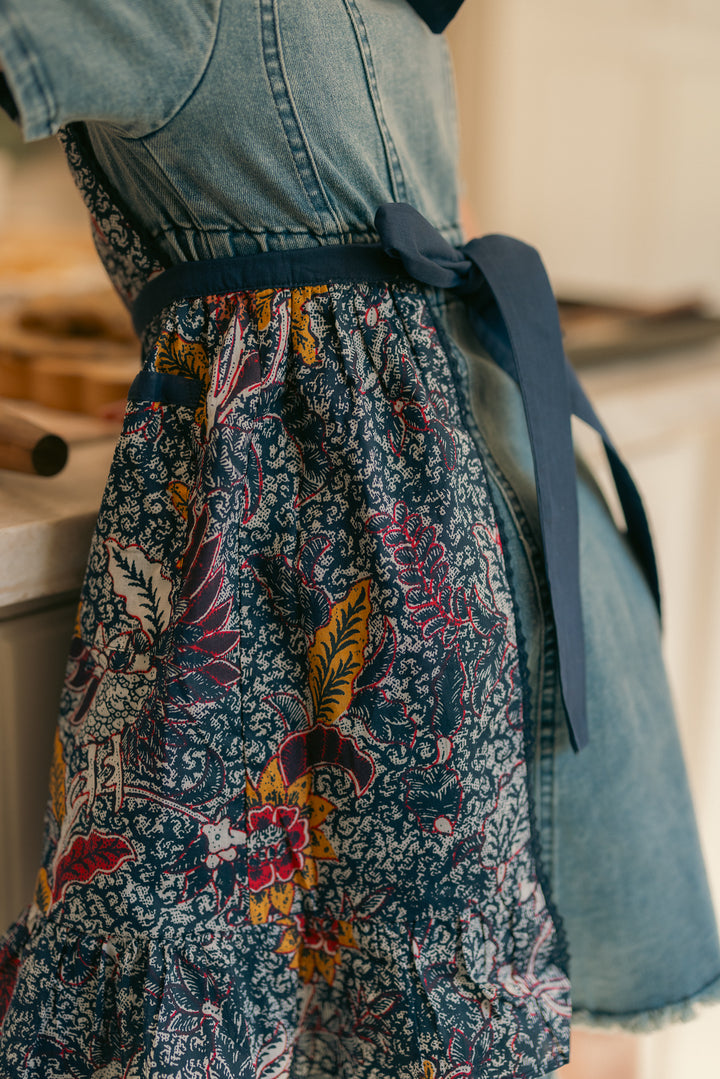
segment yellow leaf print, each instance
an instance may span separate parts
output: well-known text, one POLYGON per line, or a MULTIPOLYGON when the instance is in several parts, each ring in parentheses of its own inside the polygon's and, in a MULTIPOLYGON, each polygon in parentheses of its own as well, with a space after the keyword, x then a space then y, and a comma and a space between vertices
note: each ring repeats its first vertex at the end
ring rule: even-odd
POLYGON ((309 857, 332 859, 336 859, 336 854, 332 846, 321 831, 311 831, 312 838, 309 845, 306 849, 306 855, 309 857))
MULTIPOLYGON (((293 881, 301 887, 308 890, 317 885, 319 878, 317 866, 316 862, 312 858, 307 857, 305 864, 301 870, 297 870, 293 875, 293 881)), ((307 847, 305 853, 309 855, 309 850, 307 847)), ((321 855, 321 857, 329 857, 332 855, 321 855)))
POLYGON ((48 880, 47 873, 44 867, 39 872, 36 884, 35 897, 35 902, 45 915, 48 911, 52 901, 52 895, 48 880))
POLYGON ((249 897, 249 907, 250 919, 252 924, 264 924, 269 920, 270 912, 270 898, 267 890, 257 894, 251 893, 249 897))
POLYGON ((315 957, 311 952, 301 949, 296 952, 290 963, 291 968, 297 969, 304 983, 308 983, 312 978, 315 967, 315 957))
POLYGON ((278 923, 283 925, 287 924, 291 926, 285 932, 278 946, 275 950, 275 954, 293 954, 300 947, 301 941, 300 935, 287 919, 278 919, 278 923))
POLYGON ((298 971, 303 981, 307 983, 312 980, 316 971, 320 974, 329 985, 333 984, 336 968, 342 963, 343 948, 357 949, 358 945, 354 938, 350 922, 343 920, 312 919, 308 922, 296 916, 295 918, 279 918, 278 925, 287 926, 280 942, 275 950, 276 954, 291 955, 290 967, 298 971))
POLYGON ((294 889, 290 881, 273 884, 270 888, 269 892, 271 904, 275 909, 283 914, 289 914, 291 909, 294 895, 294 889))
POLYGON ((264 804, 272 804, 277 805, 290 804, 288 800, 289 788, 284 785, 277 758, 273 757, 269 764, 264 769, 261 775, 257 790, 252 785, 248 778, 247 783, 248 806, 264 804))
POLYGON ((291 340, 293 351, 300 356, 303 363, 309 365, 319 362, 318 347, 318 341, 312 331, 310 314, 306 309, 305 305, 310 298, 316 294, 327 292, 327 286, 318 286, 293 289, 291 293, 291 340))
POLYGON ((332 985, 334 979, 335 969, 335 963, 332 956, 318 952, 313 955, 316 968, 328 984, 332 985))
POLYGON ((207 304, 212 310, 212 316, 221 332, 225 330, 231 318, 238 314, 244 314, 246 307, 245 296, 241 293, 227 293, 223 294, 215 294, 207 296, 207 304))
POLYGON ((199 343, 186 341, 179 334, 163 331, 155 347, 154 365, 156 370, 189 378, 197 379, 202 383, 203 389, 195 414, 197 422, 202 424, 205 418, 206 396, 210 381, 209 364, 206 349, 199 343))
MULTIPOLYGON (((287 788, 287 793, 292 792, 294 803, 303 806, 317 797, 312 794, 313 784, 312 775, 308 772, 302 775, 287 788)), ((313 826, 313 821, 310 825, 313 826)))
POLYGON ((62 745, 58 731, 56 730, 51 764, 49 784, 53 813, 58 824, 62 824, 65 814, 65 763, 62 745))
POLYGON ((189 342, 183 339, 179 334, 164 331, 159 338, 155 350, 155 368, 159 371, 181 375, 185 377, 198 379, 207 387, 209 383, 209 367, 207 354, 203 345, 197 342, 189 342))
MULTIPOLYGON (((282 789, 282 804, 296 804, 301 807, 309 808, 308 824, 311 829, 315 829, 323 822, 334 807, 329 800, 313 792, 313 778, 311 773, 307 772, 302 775, 287 788, 282 789)), ((276 775, 279 777, 279 770, 276 775)))
POLYGON ((337 937, 339 944, 345 947, 357 948, 358 946, 352 931, 351 922, 341 919, 338 923, 338 932, 337 937))
POLYGON ((436 1071, 433 1063, 425 1059, 423 1062, 424 1075, 424 1079, 436 1079, 436 1071))
POLYGON ((254 302, 255 312, 258 323, 258 329, 262 331, 266 330, 270 323, 273 315, 273 301, 278 291, 271 288, 254 292, 254 302))
POLYGON ((335 807, 330 801, 319 795, 311 794, 307 799, 307 803, 310 808, 310 815, 308 819, 310 828, 315 830, 325 820, 328 815, 335 807))
POLYGON ((249 895, 250 918, 254 925, 266 922, 278 914, 285 916, 290 913, 297 886, 307 890, 317 885, 319 878, 317 859, 336 859, 336 853, 323 834, 320 827, 328 815, 335 807, 330 801, 312 792, 313 779, 311 773, 305 773, 289 785, 285 785, 277 757, 272 757, 265 767, 255 787, 248 777, 246 781, 247 808, 252 822, 253 812, 271 806, 298 807, 299 819, 307 822, 307 832, 302 847, 296 847, 296 854, 301 857, 300 866, 287 881, 276 879, 270 884, 249 895))
POLYGON ((355 681, 364 664, 364 652, 368 639, 368 622, 370 611, 369 580, 365 579, 352 586, 346 598, 333 607, 327 624, 317 631, 314 641, 309 650, 310 671, 309 680, 316 721, 326 724, 334 723, 345 713, 352 699, 355 681))
POLYGON ((180 481, 173 480, 169 482, 167 489, 169 493, 174 507, 183 519, 187 521, 188 515, 188 506, 190 491, 189 487, 180 481))

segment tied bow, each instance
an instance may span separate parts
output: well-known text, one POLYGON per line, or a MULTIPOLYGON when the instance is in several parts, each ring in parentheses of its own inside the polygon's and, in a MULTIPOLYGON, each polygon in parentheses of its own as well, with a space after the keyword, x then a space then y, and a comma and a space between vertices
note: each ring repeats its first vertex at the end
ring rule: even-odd
POLYGON ((545 566, 558 645, 560 681, 571 740, 576 751, 588 742, 584 641, 579 576, 579 533, 575 462, 571 429, 571 414, 575 414, 601 434, 627 525, 627 537, 642 567, 659 610, 660 602, 657 570, 647 519, 637 488, 594 411, 564 353, 556 303, 541 258, 532 247, 503 235, 487 235, 456 249, 417 211, 407 204, 386 204, 377 211, 375 223, 384 251, 398 260, 417 282, 455 292, 466 301, 473 330, 493 360, 515 380, 521 392, 533 460, 545 566))

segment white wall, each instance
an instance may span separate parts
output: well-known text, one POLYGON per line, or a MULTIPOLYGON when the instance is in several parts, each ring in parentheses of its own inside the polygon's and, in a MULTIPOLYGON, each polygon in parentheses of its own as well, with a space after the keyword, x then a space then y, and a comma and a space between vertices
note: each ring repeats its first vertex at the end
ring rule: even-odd
POLYGON ((458 69, 463 160, 469 195, 485 231, 507 231, 538 245, 557 287, 576 292, 639 293, 655 297, 700 292, 720 307, 720 2, 711 0, 467 0, 450 33, 458 69))

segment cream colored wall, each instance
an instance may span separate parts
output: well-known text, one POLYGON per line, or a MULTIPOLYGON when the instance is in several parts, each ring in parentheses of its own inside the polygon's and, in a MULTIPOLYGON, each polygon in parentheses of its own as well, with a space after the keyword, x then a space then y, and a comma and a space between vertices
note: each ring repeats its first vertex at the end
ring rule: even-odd
POLYGON ((699 291, 720 305, 720 4, 715 0, 511 0, 467 0, 450 33, 459 73, 463 162, 470 198, 486 230, 508 231, 535 243, 542 251, 557 286, 570 290, 631 291, 660 296, 699 291))

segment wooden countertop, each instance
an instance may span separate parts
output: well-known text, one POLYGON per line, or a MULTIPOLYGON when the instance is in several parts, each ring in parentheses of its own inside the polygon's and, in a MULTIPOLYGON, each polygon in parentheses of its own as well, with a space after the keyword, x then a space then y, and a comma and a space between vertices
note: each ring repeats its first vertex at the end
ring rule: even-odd
POLYGON ((40 600, 78 589, 82 581, 89 544, 118 433, 118 425, 77 415, 8 402, 11 407, 65 438, 70 448, 68 463, 62 472, 52 477, 40 477, 0 470, 0 619, 40 600))

